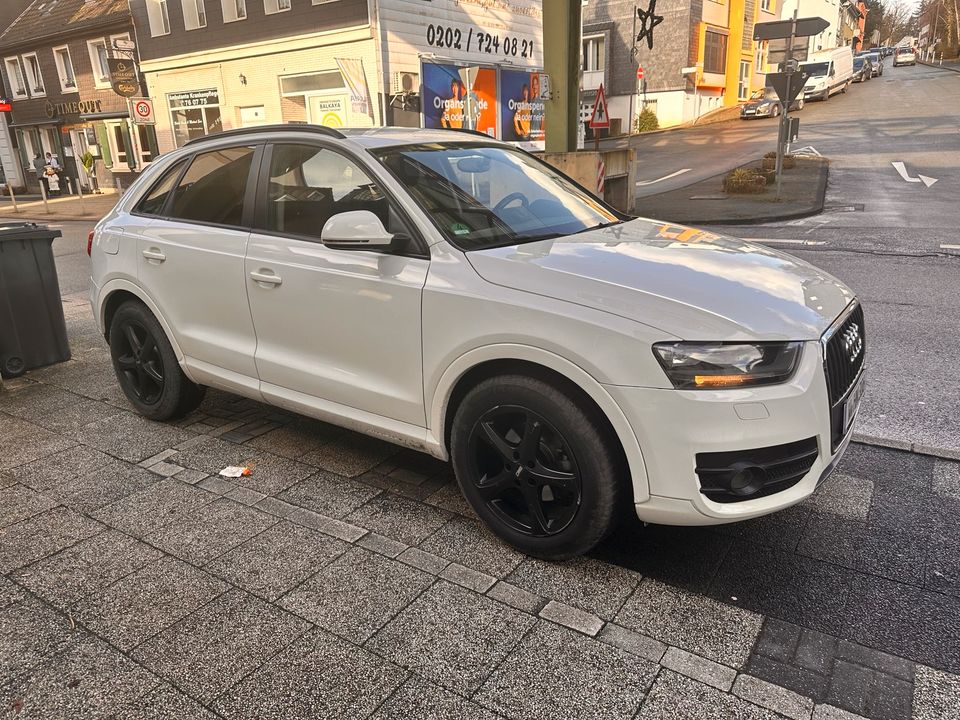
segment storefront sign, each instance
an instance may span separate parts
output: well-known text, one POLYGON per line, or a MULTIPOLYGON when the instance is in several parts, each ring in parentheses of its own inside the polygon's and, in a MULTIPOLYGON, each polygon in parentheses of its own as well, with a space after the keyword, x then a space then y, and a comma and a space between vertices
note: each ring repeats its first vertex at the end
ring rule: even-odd
POLYGON ((510 70, 502 69, 500 77, 500 86, 499 103, 501 122, 501 140, 522 143, 543 143, 545 136, 545 104, 541 97, 541 73, 510 70))
POLYGON ((171 109, 192 107, 213 106, 219 105, 219 94, 217 89, 202 90, 171 93, 167 95, 169 105, 171 109))
POLYGON ((0 112, 12 112, 12 105, 10 101, 6 99, 0 99, 0 112))
POLYGON ((135 64, 131 60, 123 58, 108 58, 108 63, 110 74, 111 85, 114 91, 119 95, 123 97, 131 97, 135 95, 140 91, 135 64))
POLYGON ((346 109, 344 100, 341 98, 326 98, 314 96, 310 98, 310 103, 311 117, 315 123, 329 127, 344 127, 346 124, 346 109))
POLYGON ((495 138, 497 118, 497 72, 495 68, 474 66, 461 66, 433 63, 424 63, 422 68, 424 128, 465 129, 477 130, 495 138))
POLYGON ((97 100, 82 100, 71 102, 54 104, 49 101, 45 102, 45 111, 48 118, 62 117, 74 115, 92 114, 101 112, 101 102, 98 98, 97 100))

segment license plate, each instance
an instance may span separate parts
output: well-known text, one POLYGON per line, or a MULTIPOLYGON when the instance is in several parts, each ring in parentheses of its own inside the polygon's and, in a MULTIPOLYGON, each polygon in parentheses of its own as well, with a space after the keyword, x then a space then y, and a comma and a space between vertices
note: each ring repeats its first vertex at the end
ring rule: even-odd
POLYGON ((864 393, 865 383, 862 377, 850 393, 844 405, 843 428, 843 435, 847 433, 856 415, 864 393))

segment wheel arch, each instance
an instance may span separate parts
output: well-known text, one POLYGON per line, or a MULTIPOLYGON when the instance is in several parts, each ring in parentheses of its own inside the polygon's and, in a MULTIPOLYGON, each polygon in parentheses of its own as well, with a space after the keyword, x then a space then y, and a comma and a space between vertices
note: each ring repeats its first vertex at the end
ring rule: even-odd
POLYGON ((107 283, 101 290, 99 296, 98 321, 105 339, 109 340, 109 331, 113 316, 119 307, 127 300, 137 301, 146 306, 158 321, 173 349, 179 363, 183 366, 184 356, 175 336, 156 303, 141 288, 127 280, 116 279, 107 283))
POLYGON ((528 346, 509 344, 500 344, 481 347, 463 354, 448 366, 434 389, 432 400, 428 405, 430 426, 440 447, 449 457, 450 428, 459 404, 468 391, 480 381, 499 374, 520 373, 542 378, 567 388, 597 411, 609 427, 623 455, 629 473, 635 503, 649 499, 649 487, 645 465, 637 437, 620 407, 598 381, 583 369, 566 359, 548 351, 528 346))

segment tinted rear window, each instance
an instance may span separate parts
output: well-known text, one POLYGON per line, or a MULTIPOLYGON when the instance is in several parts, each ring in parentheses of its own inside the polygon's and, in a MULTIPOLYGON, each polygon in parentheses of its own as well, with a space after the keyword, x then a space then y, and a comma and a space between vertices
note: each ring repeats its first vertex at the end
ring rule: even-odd
POLYGON ((245 194, 255 147, 242 146, 219 149, 197 155, 181 179, 174 193, 167 217, 230 226, 242 226, 245 194))
POLYGON ((161 213, 168 197, 187 161, 182 159, 167 170, 144 197, 136 207, 135 212, 147 215, 157 215, 161 213))

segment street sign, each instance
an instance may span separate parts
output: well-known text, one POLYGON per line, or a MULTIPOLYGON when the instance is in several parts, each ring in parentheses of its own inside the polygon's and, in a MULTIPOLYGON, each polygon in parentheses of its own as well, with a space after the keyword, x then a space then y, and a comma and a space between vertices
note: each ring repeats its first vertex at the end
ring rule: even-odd
POLYGON ((637 79, 641 81, 644 77, 644 69, 642 65, 638 66, 637 73, 637 79))
POLYGON ((108 64, 110 75, 111 85, 115 93, 123 97, 131 97, 135 95, 140 91, 135 64, 132 60, 121 58, 108 58, 108 64))
POLYGON ((136 44, 132 40, 122 38, 113 40, 113 47, 117 50, 128 52, 132 52, 136 49, 136 44))
POLYGON ((598 89, 597 96, 589 121, 589 127, 594 130, 599 129, 610 129, 610 122, 603 84, 601 83, 598 89))
POLYGON ((130 98, 130 115, 135 124, 155 124, 155 118, 153 100, 149 98, 138 97, 140 98, 130 98))
POLYGON ((789 104, 801 93, 805 83, 809 76, 807 73, 799 72, 793 73, 768 73, 766 76, 766 81, 777 93, 778 98, 783 102, 789 104))
POLYGON ((0 112, 7 113, 12 112, 12 105, 10 101, 6 99, 0 99, 0 112))
MULTIPOLYGON (((757 41, 786 38, 791 36, 792 20, 782 20, 754 24, 753 40, 757 41)), ((818 35, 830 26, 828 20, 818 17, 796 19, 796 26, 793 37, 801 37, 818 35)))

